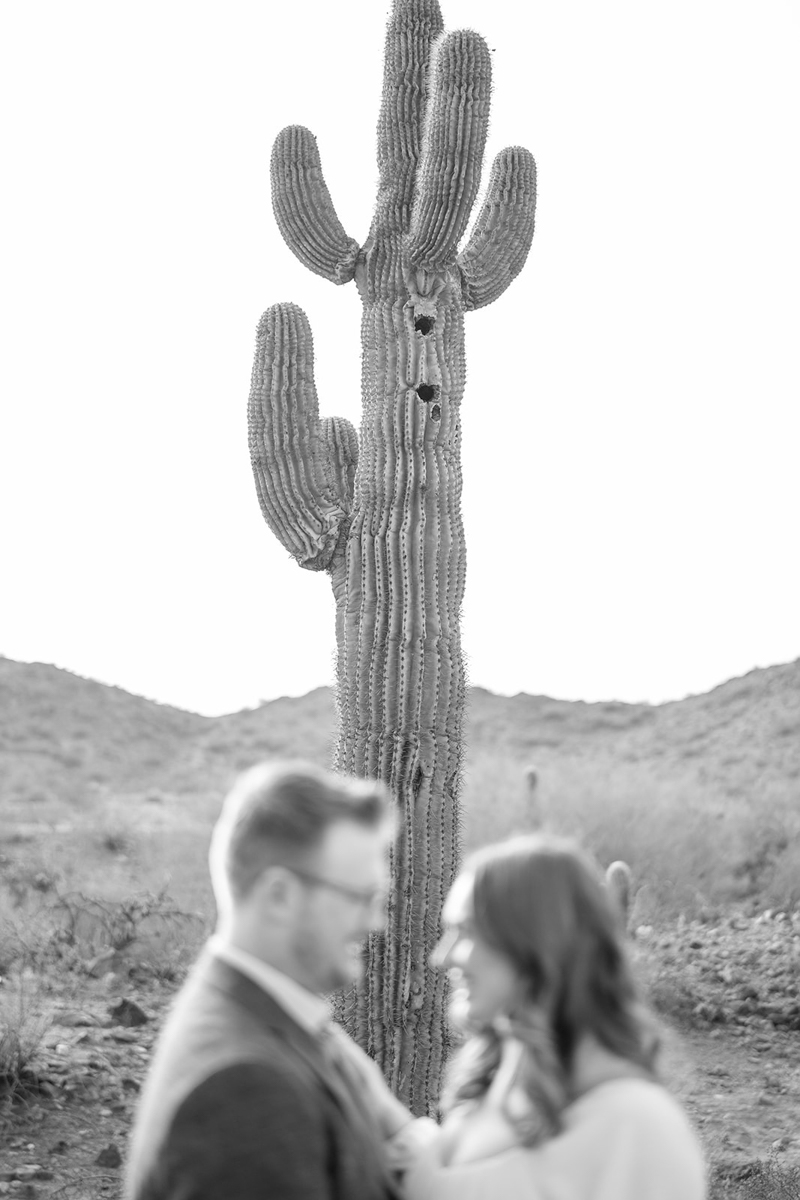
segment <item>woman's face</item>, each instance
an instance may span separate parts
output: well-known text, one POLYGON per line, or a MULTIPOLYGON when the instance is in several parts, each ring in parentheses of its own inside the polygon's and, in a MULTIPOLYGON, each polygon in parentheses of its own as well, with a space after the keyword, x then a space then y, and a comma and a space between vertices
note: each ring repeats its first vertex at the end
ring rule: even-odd
POLYGON ((472 899, 473 881, 471 875, 461 875, 456 880, 445 902, 443 913, 444 933, 432 956, 432 963, 448 971, 453 989, 451 996, 451 1014, 459 1025, 479 1030, 489 1025, 498 1017, 509 1013, 524 995, 523 980, 511 960, 484 940, 475 928, 472 899))

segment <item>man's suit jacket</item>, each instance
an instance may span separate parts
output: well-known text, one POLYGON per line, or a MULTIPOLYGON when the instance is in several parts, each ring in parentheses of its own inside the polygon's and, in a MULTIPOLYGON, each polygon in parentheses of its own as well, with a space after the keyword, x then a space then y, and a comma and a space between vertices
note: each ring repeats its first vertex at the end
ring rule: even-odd
POLYGON ((377 1130, 366 1128, 335 1070, 328 1064, 316 1039, 298 1024, 259 985, 233 967, 205 951, 178 996, 164 1028, 140 1102, 127 1165, 126 1200, 386 1200, 392 1193, 381 1161, 377 1130))

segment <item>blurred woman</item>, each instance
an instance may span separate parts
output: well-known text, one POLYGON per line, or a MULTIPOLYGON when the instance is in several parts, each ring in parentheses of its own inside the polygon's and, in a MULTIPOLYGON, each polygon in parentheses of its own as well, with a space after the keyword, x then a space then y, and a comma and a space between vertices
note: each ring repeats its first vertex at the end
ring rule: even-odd
POLYGON ((450 892, 444 910, 445 932, 435 956, 452 977, 452 1017, 469 1036, 450 1066, 442 1126, 413 1121, 404 1156, 402 1133, 396 1141, 396 1163, 406 1167, 404 1189, 408 1200, 704 1200, 705 1170, 699 1143, 682 1109, 656 1078, 657 1039, 637 997, 615 911, 593 863, 569 840, 536 833, 491 846, 469 859, 450 892))

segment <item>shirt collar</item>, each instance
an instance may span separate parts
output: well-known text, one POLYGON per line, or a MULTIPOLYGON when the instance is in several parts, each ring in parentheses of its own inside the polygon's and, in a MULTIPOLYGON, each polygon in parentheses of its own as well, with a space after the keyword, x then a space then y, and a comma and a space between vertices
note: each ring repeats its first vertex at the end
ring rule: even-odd
POLYGON ((296 1022, 315 1036, 330 1024, 331 1017, 329 1002, 323 997, 310 991, 281 971, 248 952, 229 944, 217 935, 212 935, 207 946, 213 955, 241 972, 252 980, 273 998, 296 1022))

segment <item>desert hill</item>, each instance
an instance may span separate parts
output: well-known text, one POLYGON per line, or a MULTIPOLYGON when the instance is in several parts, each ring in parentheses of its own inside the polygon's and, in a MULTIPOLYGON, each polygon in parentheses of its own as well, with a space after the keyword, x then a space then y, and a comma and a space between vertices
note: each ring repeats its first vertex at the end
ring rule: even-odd
POLYGON ((722 684, 705 694, 659 705, 569 702, 523 695, 505 699, 477 689, 473 691, 471 741, 498 740, 522 753, 550 750, 591 757, 599 754, 630 762, 649 761, 670 773, 694 763, 702 779, 716 779, 732 793, 772 779, 800 778, 800 659, 790 664, 755 670, 722 684))
MULTIPOLYGON (((713 901, 727 894, 766 894, 778 880, 791 880, 800 818, 800 662, 754 670, 701 695, 659 705, 571 702, 524 694, 506 698, 475 687, 469 693, 463 818, 466 846, 542 821, 581 835, 601 858, 625 857, 653 879, 659 862, 685 901, 688 888, 713 901), (534 796, 523 780, 526 767, 534 765, 539 782, 534 796)), ((332 691, 321 687, 300 698, 281 698, 238 713, 212 719, 157 703, 44 664, 27 664, 0 657, 0 817, 5 830, 83 821, 127 823, 131 833, 188 827, 205 831, 235 773, 263 757, 294 755, 328 763, 335 735, 332 691)))

